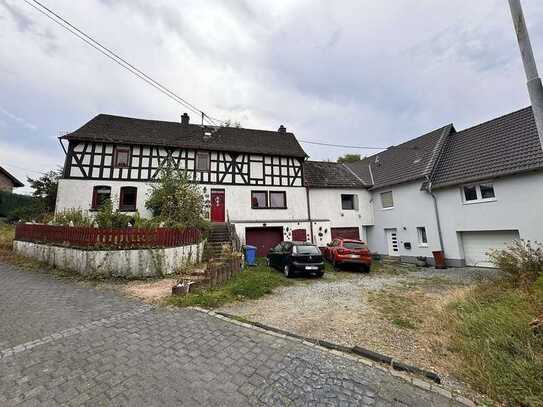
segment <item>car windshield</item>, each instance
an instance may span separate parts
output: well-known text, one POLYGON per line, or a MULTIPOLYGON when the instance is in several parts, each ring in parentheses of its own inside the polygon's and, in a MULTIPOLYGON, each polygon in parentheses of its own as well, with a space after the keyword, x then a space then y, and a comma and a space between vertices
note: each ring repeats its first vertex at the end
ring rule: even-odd
POLYGON ((366 249, 367 247, 368 246, 364 243, 362 242, 344 242, 343 245, 345 248, 350 249, 356 250, 357 249, 366 249))
POLYGON ((320 255, 321 253, 319 248, 315 246, 305 245, 301 245, 299 246, 294 246, 293 249, 293 253, 296 254, 316 255, 320 255))

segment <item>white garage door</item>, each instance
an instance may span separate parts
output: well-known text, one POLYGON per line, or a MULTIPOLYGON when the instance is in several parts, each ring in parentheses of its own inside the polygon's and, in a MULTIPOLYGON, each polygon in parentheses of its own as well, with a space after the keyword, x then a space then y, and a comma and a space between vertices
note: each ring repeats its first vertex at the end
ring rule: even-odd
POLYGON ((516 231, 488 231, 466 232, 462 232, 462 239, 466 264, 467 266, 488 267, 493 267, 493 265, 486 254, 490 249, 503 249, 512 241, 520 238, 519 232, 515 230, 516 231))

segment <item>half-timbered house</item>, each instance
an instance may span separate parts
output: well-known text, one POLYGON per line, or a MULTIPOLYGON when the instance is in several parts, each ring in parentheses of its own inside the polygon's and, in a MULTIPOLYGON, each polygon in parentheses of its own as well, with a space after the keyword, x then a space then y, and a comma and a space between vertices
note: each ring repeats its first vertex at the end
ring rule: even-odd
POLYGON ((291 238, 293 230, 308 231, 307 198, 303 180, 303 164, 306 154, 294 136, 282 126, 276 132, 232 127, 214 127, 191 124, 187 114, 183 115, 180 122, 155 121, 100 114, 77 130, 62 137, 67 143, 66 156, 63 176, 59 183, 57 211, 73 207, 95 212, 104 200, 111 199, 119 210, 131 213, 137 210, 144 216, 149 215, 145 203, 151 183, 156 180, 161 168, 169 162, 186 171, 189 179, 200 184, 210 207, 209 215, 212 222, 233 222, 242 241, 259 245, 261 253, 274 241, 291 238))

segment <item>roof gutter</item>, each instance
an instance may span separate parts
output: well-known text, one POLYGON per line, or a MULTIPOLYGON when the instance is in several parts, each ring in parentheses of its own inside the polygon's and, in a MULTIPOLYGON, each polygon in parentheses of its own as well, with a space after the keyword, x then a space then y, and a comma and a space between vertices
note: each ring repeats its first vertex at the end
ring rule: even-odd
POLYGON ((539 76, 523 12, 520 0, 509 0, 510 9, 524 67, 525 72, 527 79, 527 87, 538 132, 541 145, 543 149, 543 87, 542 82, 539 76))
POLYGON ((427 184, 426 192, 430 194, 433 200, 434 209, 436 220, 437 227, 440 246, 440 250, 444 253, 444 248, 442 232, 440 219, 438 207, 437 202, 437 198, 432 189, 432 182, 429 176, 428 175, 426 176, 427 184))

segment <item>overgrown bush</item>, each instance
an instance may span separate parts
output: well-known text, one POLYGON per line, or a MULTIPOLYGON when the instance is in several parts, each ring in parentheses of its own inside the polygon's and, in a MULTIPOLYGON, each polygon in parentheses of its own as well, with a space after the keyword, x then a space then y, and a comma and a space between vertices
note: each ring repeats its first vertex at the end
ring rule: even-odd
POLYGON ((90 216, 84 211, 80 209, 65 209, 67 210, 60 211, 55 214, 51 222, 56 225, 70 226, 89 227, 93 227, 95 222, 94 219, 90 216))
POLYGON ((151 191, 146 202, 146 208, 150 210, 157 221, 167 227, 193 227, 205 230, 209 229, 209 222, 204 218, 205 212, 205 198, 203 193, 199 186, 189 181, 184 171, 170 165, 163 168, 160 173, 158 181, 151 186, 151 191))
POLYGON ((509 282, 494 282, 476 288, 463 299, 450 306, 453 324, 451 331, 453 333, 451 350, 460 356, 460 374, 473 388, 495 400, 511 406, 543 406, 543 386, 541 386, 543 374, 543 335, 533 333, 528 323, 543 311, 543 275, 528 289, 521 288, 509 282))
POLYGON ((543 274, 543 245, 538 242, 532 242, 528 240, 517 240, 505 249, 499 250, 491 250, 488 254, 494 265, 508 274, 516 284, 520 284, 526 287, 536 280, 538 276, 543 274))
POLYGON ((131 226, 132 216, 123 213, 118 210, 113 211, 113 206, 112 201, 108 199, 102 204, 95 217, 95 221, 98 227, 103 228, 127 228, 130 224, 131 226))

